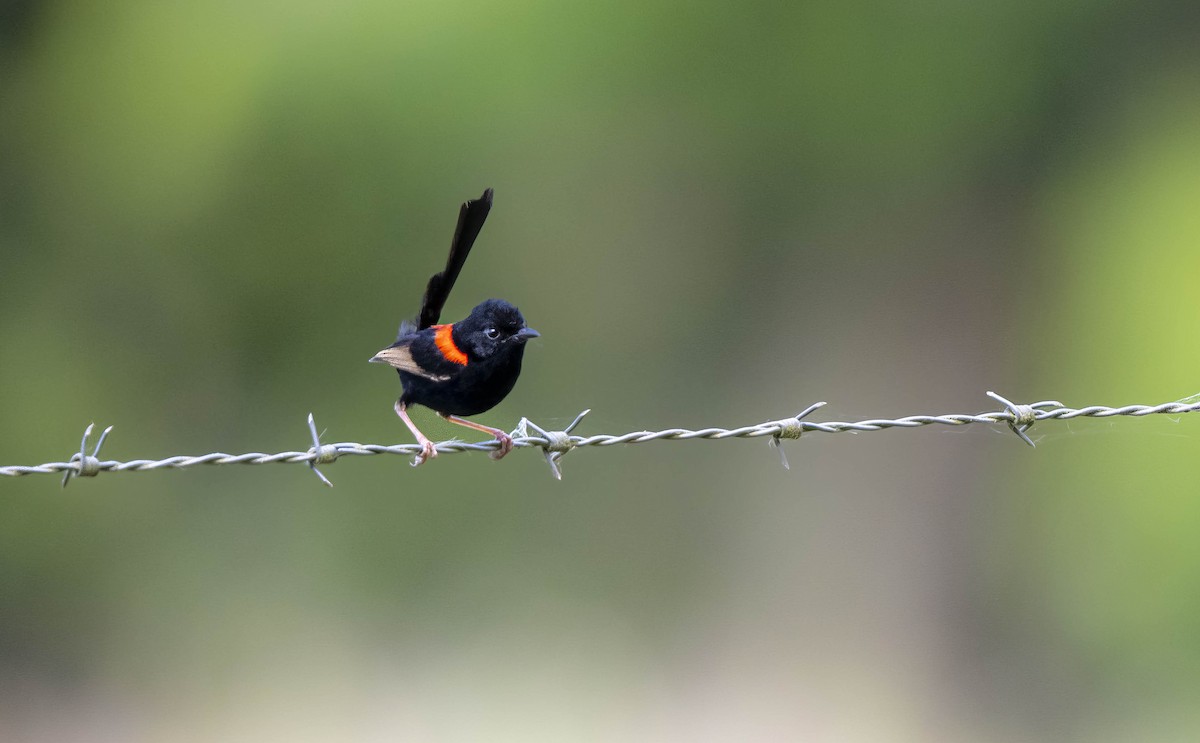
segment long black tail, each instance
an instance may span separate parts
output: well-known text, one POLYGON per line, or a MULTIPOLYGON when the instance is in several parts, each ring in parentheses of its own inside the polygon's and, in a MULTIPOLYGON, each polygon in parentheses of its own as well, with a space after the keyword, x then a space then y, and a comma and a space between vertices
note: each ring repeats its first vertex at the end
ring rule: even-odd
POLYGON ((479 199, 469 200, 462 205, 446 267, 443 271, 434 275, 428 283, 422 302, 417 329, 424 329, 438 322, 444 305, 466 259, 490 211, 493 201, 493 189, 487 188, 479 199))

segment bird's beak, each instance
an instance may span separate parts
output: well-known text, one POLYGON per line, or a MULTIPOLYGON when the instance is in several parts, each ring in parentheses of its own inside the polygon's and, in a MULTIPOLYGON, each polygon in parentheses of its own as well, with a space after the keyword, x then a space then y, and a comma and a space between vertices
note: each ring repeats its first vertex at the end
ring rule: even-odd
POLYGON ((532 328, 522 327, 513 337, 522 343, 532 338, 540 337, 540 333, 532 328))

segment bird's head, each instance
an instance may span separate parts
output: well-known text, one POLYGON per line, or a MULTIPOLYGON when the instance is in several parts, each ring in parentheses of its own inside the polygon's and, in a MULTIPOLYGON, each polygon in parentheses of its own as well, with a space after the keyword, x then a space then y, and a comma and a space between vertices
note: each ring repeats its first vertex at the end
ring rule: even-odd
POLYGON ((517 353, 518 349, 523 350, 525 342, 540 335, 537 331, 526 326, 524 318, 516 307, 504 300, 489 299, 475 307, 467 318, 455 324, 456 335, 463 344, 469 347, 468 352, 479 358, 487 358, 502 353, 517 353))

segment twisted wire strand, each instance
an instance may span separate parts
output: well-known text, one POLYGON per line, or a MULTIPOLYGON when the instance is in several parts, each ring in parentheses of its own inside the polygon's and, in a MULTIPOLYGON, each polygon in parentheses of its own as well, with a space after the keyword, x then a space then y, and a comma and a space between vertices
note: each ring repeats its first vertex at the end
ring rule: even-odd
MULTIPOLYGON (((618 435, 600 434, 585 436, 570 433, 589 411, 582 412, 564 431, 546 431, 524 418, 514 434, 513 448, 541 448, 555 478, 561 478, 559 459, 574 448, 644 443, 661 440, 715 440, 770 437, 777 448, 783 439, 799 438, 804 433, 872 432, 893 428, 917 428, 932 425, 1006 424, 1031 447, 1034 443, 1025 433, 1035 422, 1123 416, 1178 415, 1200 411, 1200 397, 1152 405, 1066 407, 1054 400, 1021 405, 989 392, 993 398, 1005 404, 1005 410, 970 414, 914 415, 892 419, 882 418, 850 422, 801 420, 824 404, 818 402, 794 417, 730 429, 715 427, 696 429, 672 428, 656 431, 636 431, 618 435)), ((332 485, 315 465, 331 463, 344 456, 368 456, 385 454, 415 456, 422 450, 418 444, 381 445, 352 442, 321 444, 311 414, 308 422, 314 446, 306 451, 232 454, 217 452, 195 456, 179 455, 161 459, 99 460, 97 452, 111 428, 105 430, 91 455, 85 453, 92 426, 87 427, 79 452, 69 460, 30 466, 0 466, 0 475, 13 477, 37 474, 64 474, 64 486, 71 477, 95 476, 100 472, 137 472, 187 468, 201 465, 307 463, 325 484, 332 485)), ((452 440, 436 443, 438 454, 493 451, 499 446, 495 440, 475 443, 452 440)))

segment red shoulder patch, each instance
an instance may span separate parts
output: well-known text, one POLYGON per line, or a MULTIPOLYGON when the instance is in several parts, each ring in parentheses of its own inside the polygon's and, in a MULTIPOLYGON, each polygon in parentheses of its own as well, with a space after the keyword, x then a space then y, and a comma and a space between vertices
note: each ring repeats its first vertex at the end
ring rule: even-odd
POLYGON ((452 325, 448 324, 430 326, 435 330, 434 338, 436 346, 445 359, 453 363, 465 366, 468 362, 468 357, 454 342, 452 334, 452 325))

